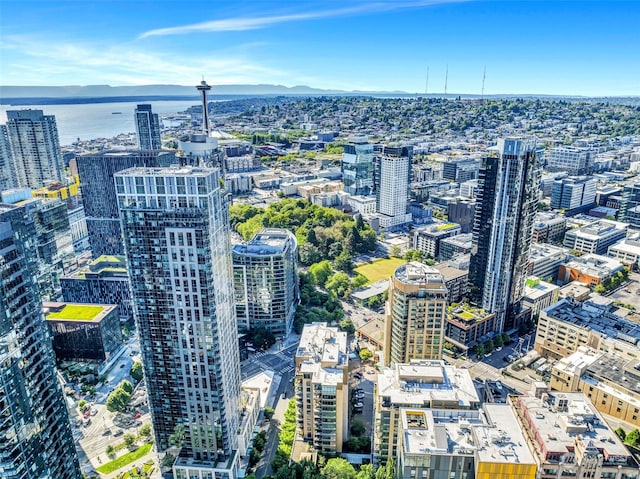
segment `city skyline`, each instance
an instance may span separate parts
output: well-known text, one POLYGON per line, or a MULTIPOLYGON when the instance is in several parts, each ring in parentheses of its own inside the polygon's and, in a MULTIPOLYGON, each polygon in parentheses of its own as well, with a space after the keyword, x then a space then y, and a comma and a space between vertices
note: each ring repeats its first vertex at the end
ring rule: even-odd
POLYGON ((595 96, 636 95, 640 93, 640 52, 632 46, 639 44, 634 22, 640 12, 640 2, 496 2, 436 0, 417 0, 400 2, 351 2, 346 6, 333 2, 221 2, 213 5, 190 1, 187 8, 172 2, 157 2, 151 5, 141 2, 3 2, 0 67, 5 85, 109 84, 113 85, 182 84, 197 82, 203 75, 210 84, 262 84, 305 85, 314 88, 419 93, 482 94, 504 94, 538 94, 595 96))

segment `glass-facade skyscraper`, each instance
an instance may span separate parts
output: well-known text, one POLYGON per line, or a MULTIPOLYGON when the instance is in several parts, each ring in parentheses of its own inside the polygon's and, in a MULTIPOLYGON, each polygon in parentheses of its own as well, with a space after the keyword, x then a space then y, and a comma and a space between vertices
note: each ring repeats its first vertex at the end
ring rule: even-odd
POLYGON ((117 172, 129 168, 147 166, 151 167, 162 166, 168 166, 176 162, 175 153, 170 151, 155 151, 108 151, 95 154, 80 155, 76 157, 78 171, 81 183, 89 241, 94 259, 104 255, 123 255, 124 251, 113 176, 117 172))
POLYGON ((541 169, 539 159, 536 154, 536 139, 507 138, 499 140, 494 154, 483 158, 479 176, 479 190, 473 232, 473 245, 469 276, 471 294, 476 303, 487 312, 496 314, 495 332, 501 332, 511 326, 508 322, 523 295, 527 269, 528 253, 532 240, 533 227, 537 210, 541 169))
POLYGON ((142 150, 158 150, 162 148, 160 126, 158 114, 152 112, 152 106, 149 104, 138 104, 135 110, 134 116, 139 149, 142 150))
POLYGON ((352 137, 344 148, 342 167, 344 191, 352 195, 371 195, 374 191, 374 149, 373 145, 369 143, 366 137, 352 137))
POLYGON ((36 235, 34 220, 26 208, 0 204, 0 438, 0 476, 9 479, 79 479, 81 475, 62 390, 56 376, 55 361, 50 337, 44 318, 35 275, 38 267, 35 239, 36 235))
POLYGON ((179 425, 183 427, 185 440, 179 457, 174 465, 175 478, 192 477, 183 471, 196 460, 199 465, 231 464, 237 454, 237 431, 239 423, 240 367, 234 299, 227 200, 220 186, 218 169, 186 167, 134 168, 115 174, 115 182, 134 306, 134 316, 138 328, 151 414, 158 449, 161 453, 170 447, 170 437, 179 425))

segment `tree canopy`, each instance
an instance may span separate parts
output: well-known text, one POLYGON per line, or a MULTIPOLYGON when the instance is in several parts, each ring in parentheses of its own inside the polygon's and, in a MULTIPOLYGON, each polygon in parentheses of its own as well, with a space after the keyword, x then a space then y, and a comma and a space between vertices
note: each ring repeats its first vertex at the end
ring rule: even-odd
POLYGON ((284 199, 276 203, 270 204, 265 210, 244 204, 235 204, 230 207, 230 218, 231 224, 245 240, 249 240, 264 227, 288 229, 295 234, 299 244, 300 262, 305 265, 313 264, 322 259, 337 260, 336 268, 348 271, 351 254, 370 252, 375 249, 376 233, 363 222, 333 208, 319 206, 302 199, 284 199))

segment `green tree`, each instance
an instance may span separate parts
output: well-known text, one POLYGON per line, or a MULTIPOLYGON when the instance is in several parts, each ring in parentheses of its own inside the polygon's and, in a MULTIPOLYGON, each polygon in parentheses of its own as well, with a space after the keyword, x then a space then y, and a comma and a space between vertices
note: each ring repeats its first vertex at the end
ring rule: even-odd
POLYGON ((131 367, 130 374, 132 378, 136 381, 140 381, 143 377, 143 367, 141 362, 139 361, 135 361, 131 367))
POLYGON ((359 356, 362 361, 366 361, 370 360, 373 356, 373 353, 368 349, 364 348, 360 350, 359 355, 359 356))
POLYGON ((363 419, 357 418, 352 420, 350 428, 350 432, 353 436, 357 436, 357 437, 361 436, 365 433, 366 429, 363 419))
POLYGON ((484 343, 484 347, 487 352, 491 352, 495 349, 495 345, 493 340, 491 339, 490 339, 484 343))
POLYGON ((300 262, 304 265, 311 265, 320 261, 321 261, 323 256, 322 253, 318 247, 308 243, 300 245, 299 252, 300 262))
POLYGON ((395 257, 401 257, 401 249, 400 247, 396 245, 392 245, 389 251, 390 256, 395 257))
POLYGON ((475 353, 478 358, 481 358, 485 353, 485 348, 483 344, 479 343, 475 345, 475 353))
POLYGON ((317 263, 313 264, 309 267, 309 273, 311 277, 314 284, 324 287, 329 277, 333 271, 331 264, 328 260, 324 260, 317 263))
POLYGON ((395 475, 395 464, 393 458, 390 458, 384 466, 379 466, 377 470, 376 469, 376 474, 375 479, 394 479, 395 475))
POLYGON ((151 427, 149 423, 145 423, 140 427, 139 432, 140 436, 147 438, 151 436, 151 427))
POLYGON ((87 402, 83 399, 81 399, 78 403, 78 407, 81 412, 83 412, 84 411, 87 404, 87 402))
POLYGON ((345 273, 339 272, 331 275, 326 282, 325 286, 327 290, 334 294, 337 297, 345 297, 350 289, 351 283, 349 276, 345 273))
POLYGON ((632 446, 636 447, 640 446, 640 432, 638 429, 634 429, 634 430, 628 433, 625 438, 625 443, 632 446))
POLYGON ((618 427, 615 431, 616 435, 624 442, 626 438, 626 434, 624 430, 620 427, 618 427))
POLYGON ((136 440, 136 437, 132 434, 128 433, 123 436, 123 440, 126 447, 131 447, 135 444, 136 440))
POLYGON ((125 391, 129 394, 131 394, 133 391, 133 386, 130 381, 126 380, 122 380, 117 387, 122 389, 125 391))
POLYGON ((374 466, 371 464, 363 464, 360 468, 360 469, 356 476, 356 479, 375 479, 375 475, 374 466))
POLYGON ((407 261, 416 261, 421 262, 423 259, 423 252, 419 250, 407 250, 402 258, 407 261))
POLYGON ((342 251, 333 261, 333 267, 337 270, 350 273, 353 269, 353 264, 351 255, 346 251, 342 251))
POLYGON ((356 479, 356 472, 352 465, 349 462, 342 458, 333 458, 328 460, 322 471, 322 477, 326 479, 356 479))
POLYGON ((346 318, 340 322, 340 329, 343 331, 347 332, 347 334, 353 334, 355 331, 355 327, 351 319, 350 318, 346 318))
POLYGON ((359 288, 363 286, 368 282, 367 278, 360 274, 356 274, 351 281, 351 289, 354 290, 359 288))
POLYGON ((511 341, 510 335, 508 333, 504 332, 503 334, 502 332, 502 338, 503 344, 509 344, 511 341))
POLYGON ((116 387, 108 396, 106 402, 106 407, 108 411, 113 412, 119 412, 123 411, 126 407, 130 399, 131 395, 121 387, 116 387))
POLYGON ((504 344, 502 336, 502 334, 498 334, 493 338, 493 342, 496 347, 502 347, 504 344))
POLYGON ((115 448, 113 445, 109 444, 106 448, 106 452, 107 456, 111 457, 112 456, 115 454, 115 448))
POLYGON ((269 420, 271 420, 275 412, 273 408, 268 406, 265 406, 264 411, 264 417, 269 420))

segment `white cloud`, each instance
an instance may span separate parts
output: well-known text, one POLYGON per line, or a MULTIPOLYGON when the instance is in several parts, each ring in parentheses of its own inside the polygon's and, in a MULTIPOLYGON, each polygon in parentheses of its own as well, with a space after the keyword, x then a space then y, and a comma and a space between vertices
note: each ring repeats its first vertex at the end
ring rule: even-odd
POLYGON ((150 84, 154 83, 173 84, 190 83, 199 79, 204 75, 209 83, 218 84, 272 82, 282 82, 291 78, 289 72, 270 67, 252 59, 249 54, 253 47, 263 45, 254 43, 244 44, 231 48, 210 52, 205 55, 162 51, 143 50, 134 45, 126 44, 106 46, 84 42, 80 44, 66 42, 62 43, 44 42, 39 38, 24 36, 5 37, 2 42, 3 58, 2 62, 3 84, 96 84, 150 84))
POLYGON ((351 7, 339 9, 315 11, 283 15, 231 18, 157 29, 146 31, 137 38, 141 39, 153 36, 175 35, 202 32, 220 32, 253 30, 267 27, 271 25, 283 23, 318 19, 395 10, 409 8, 413 8, 446 3, 457 3, 469 0, 418 0, 420 1, 366 3, 351 7))

